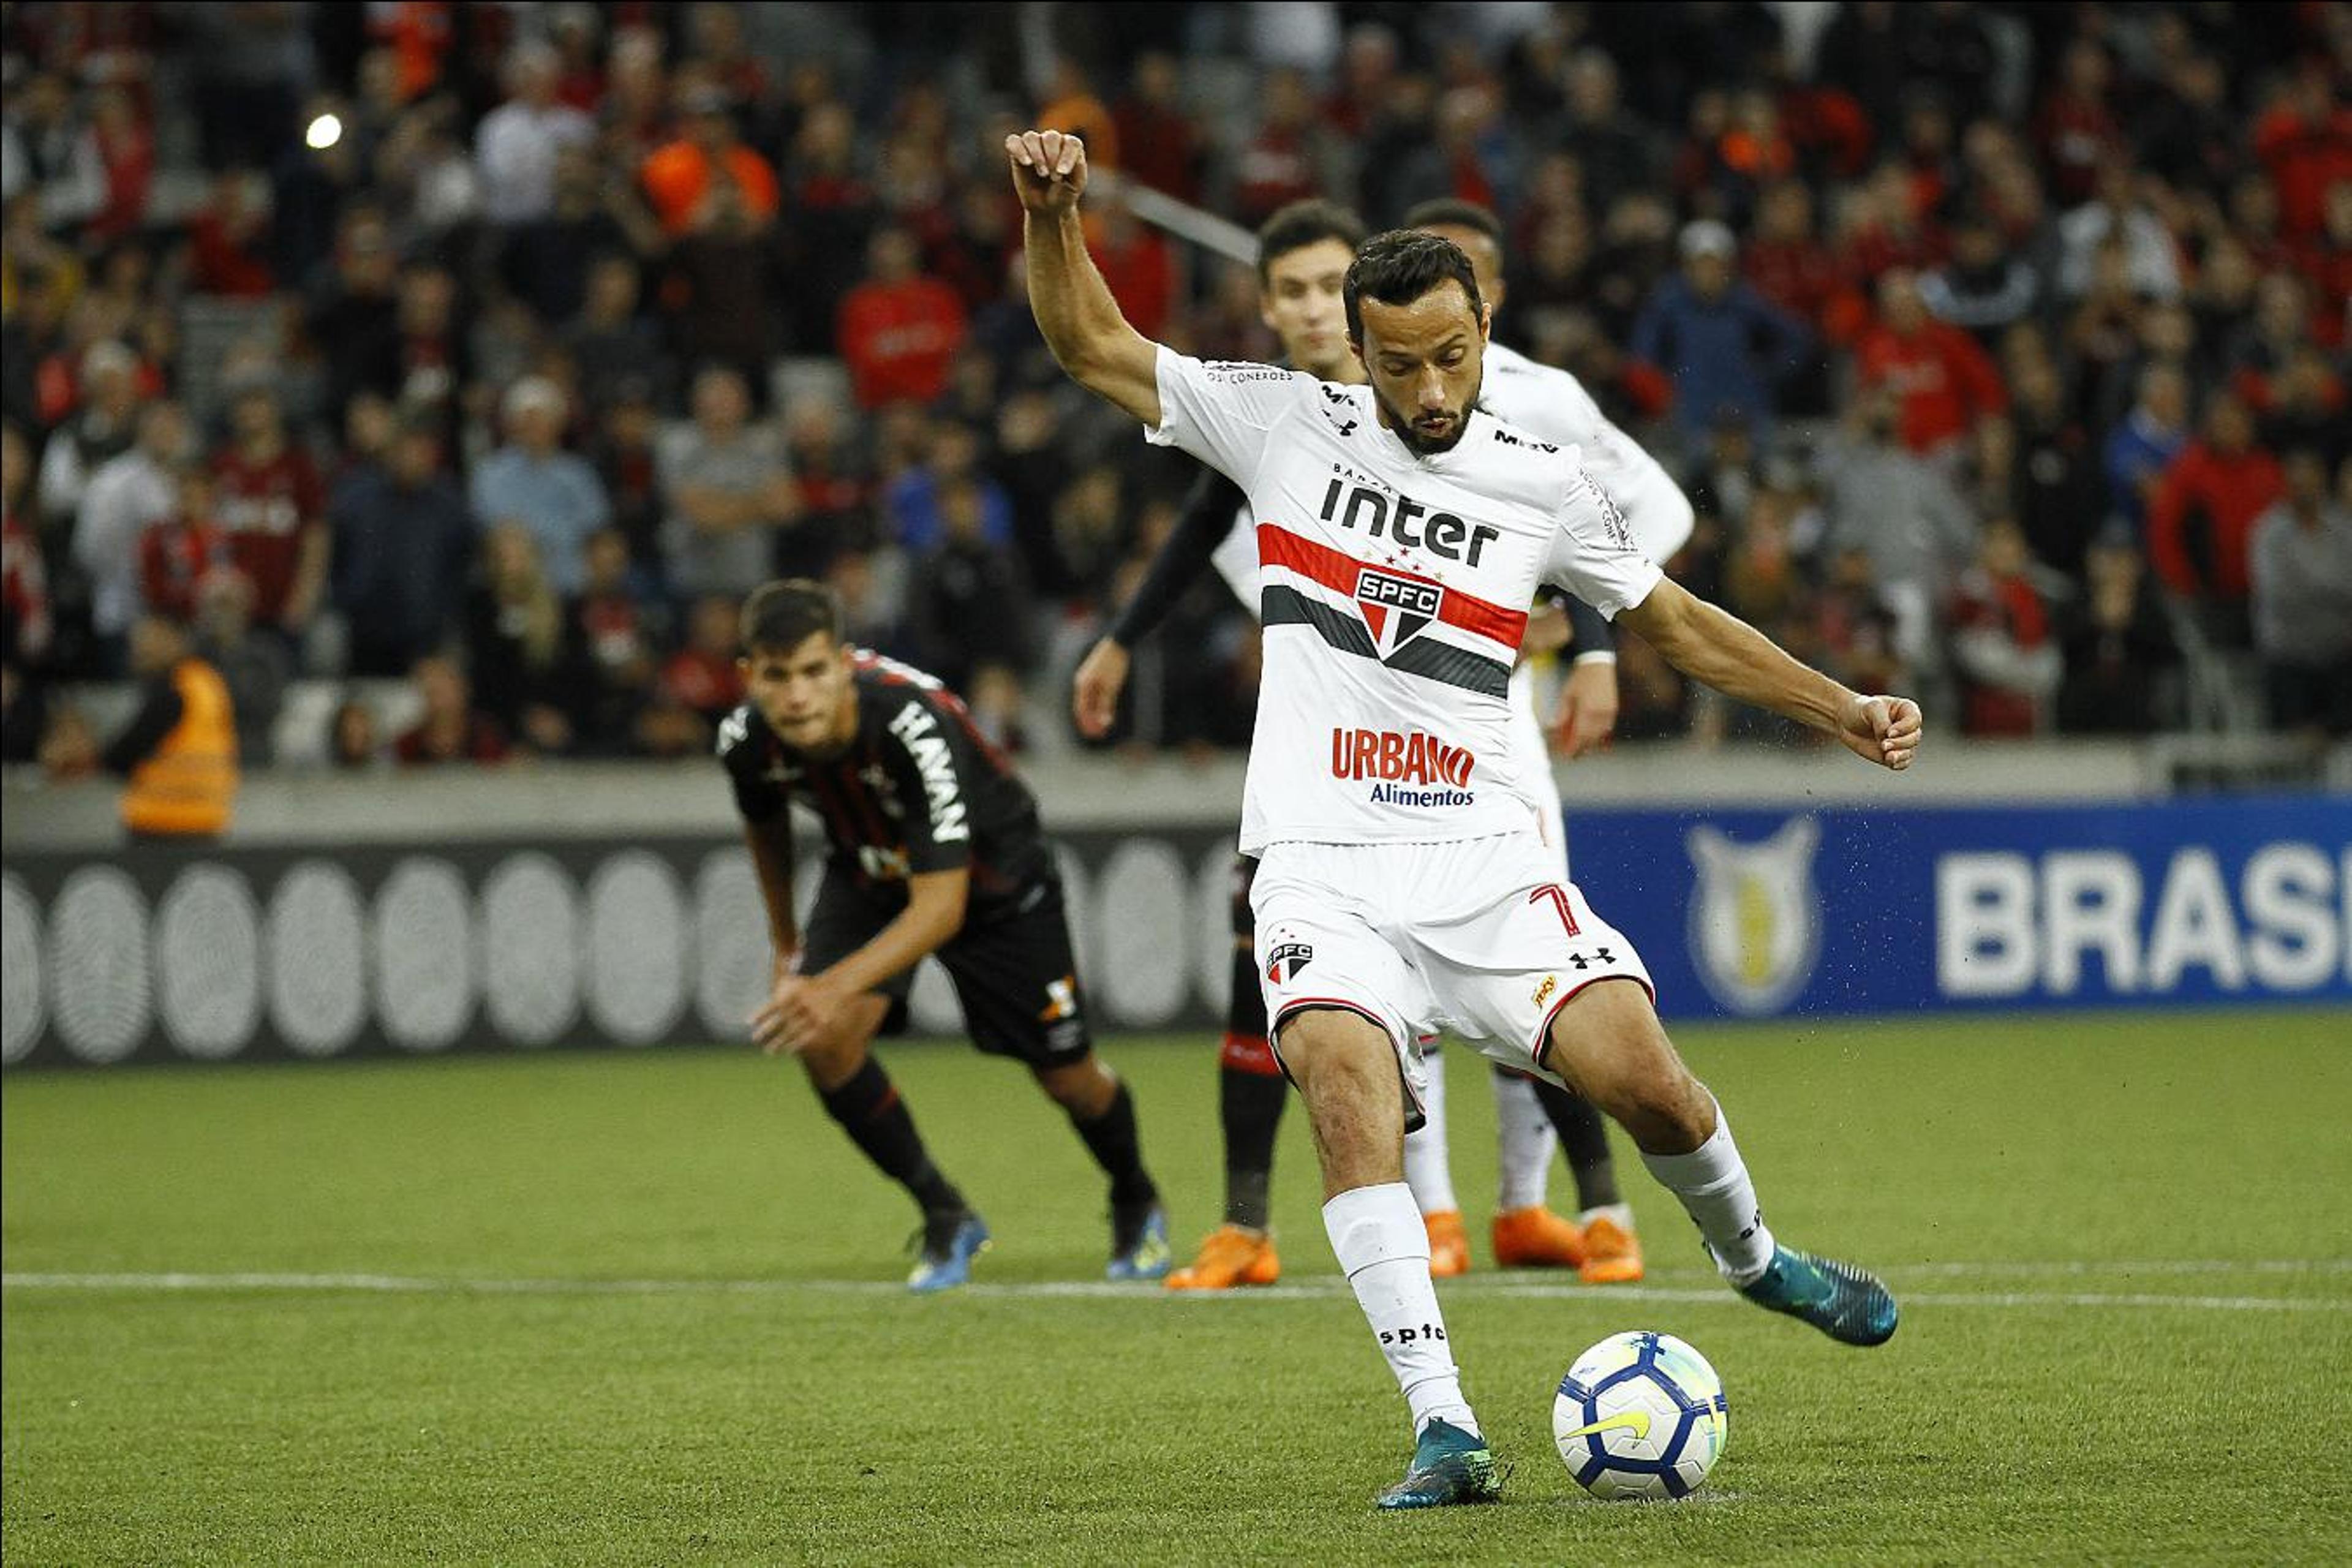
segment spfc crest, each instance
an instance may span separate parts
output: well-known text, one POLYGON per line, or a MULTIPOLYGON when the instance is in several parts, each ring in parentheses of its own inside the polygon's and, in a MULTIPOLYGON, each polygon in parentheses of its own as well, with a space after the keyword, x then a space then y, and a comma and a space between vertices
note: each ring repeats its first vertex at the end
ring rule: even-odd
POLYGON ((1281 940, 1269 953, 1265 972, 1268 984, 1278 985, 1292 980, 1312 961, 1313 950, 1310 944, 1294 940, 1281 940))
POLYGON ((1354 594, 1360 616, 1370 632, 1377 653, 1383 661, 1438 616, 1444 591, 1437 584, 1370 567, 1360 568, 1354 594))
POLYGON ((1688 915, 1690 950, 1700 977, 1720 1004, 1737 1013, 1758 1016, 1780 1013, 1803 990, 1817 965, 1822 921, 1811 868, 1821 833, 1816 817, 1794 817, 1761 844, 1736 843, 1713 827, 1696 827, 1685 840, 1697 875, 1688 915))

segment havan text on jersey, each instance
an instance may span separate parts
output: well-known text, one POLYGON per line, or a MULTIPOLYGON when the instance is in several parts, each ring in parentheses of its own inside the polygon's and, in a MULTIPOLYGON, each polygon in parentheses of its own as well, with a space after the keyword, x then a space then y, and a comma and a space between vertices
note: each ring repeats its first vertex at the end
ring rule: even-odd
POLYGON ((967 839, 969 832, 953 763, 946 742, 939 733, 939 721, 922 703, 909 700, 887 727, 898 739, 917 763, 926 789, 934 840, 942 842, 967 839))

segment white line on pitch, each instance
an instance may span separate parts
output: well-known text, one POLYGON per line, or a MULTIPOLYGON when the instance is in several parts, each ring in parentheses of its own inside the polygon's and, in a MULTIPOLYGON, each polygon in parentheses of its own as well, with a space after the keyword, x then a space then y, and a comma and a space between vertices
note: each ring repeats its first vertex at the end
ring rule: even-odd
MULTIPOLYGON (((636 1279, 428 1277, 355 1273, 228 1272, 95 1273, 24 1272, 0 1275, 0 1287, 16 1289, 140 1292, 290 1292, 455 1295, 579 1296, 727 1294, 781 1295, 801 1294, 903 1295, 903 1286, 888 1281, 658 1279, 636 1279)), ((2315 1312, 2352 1312, 2352 1299, 2097 1292, 1966 1291, 1904 1292, 1906 1303, 1938 1307, 2135 1309, 2315 1312)), ((1342 1281, 1321 1279, 1240 1291, 1172 1295, 1133 1285, 1097 1281, 975 1282, 960 1293, 981 1299, 1130 1299, 1188 1302, 1294 1300, 1346 1295, 1342 1281)), ((1446 1294, 1541 1299, 1663 1301, 1687 1304, 1743 1304, 1725 1288, 1570 1285, 1508 1276, 1447 1282, 1446 1294)))

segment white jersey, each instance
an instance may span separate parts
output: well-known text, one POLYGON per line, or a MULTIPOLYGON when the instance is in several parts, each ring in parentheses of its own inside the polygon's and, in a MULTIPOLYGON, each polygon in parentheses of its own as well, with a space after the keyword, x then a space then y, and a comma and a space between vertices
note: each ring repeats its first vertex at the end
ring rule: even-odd
POLYGON ((1577 378, 1567 371, 1540 363, 1505 345, 1490 342, 1485 351, 1481 405, 1503 421, 1556 444, 1576 447, 1580 458, 1621 510, 1642 552, 1661 567, 1680 549, 1694 529, 1693 505, 1657 459, 1608 419, 1577 378))
MULTIPOLYGON (((1490 342, 1486 348, 1481 403, 1495 417, 1558 445, 1576 447, 1580 458, 1620 509, 1643 554, 1663 567, 1694 531, 1695 514, 1691 502, 1655 458, 1609 419, 1572 373, 1538 363, 1500 343, 1490 342)), ((1246 506, 1238 510, 1232 528, 1212 554, 1212 563, 1244 605, 1256 615, 1260 590, 1255 519, 1246 506)))
POLYGON ((1643 600, 1660 578, 1608 495, 1567 447, 1538 438, 1477 409, 1451 451, 1419 457, 1379 424, 1370 387, 1339 385, 1265 364, 1202 362, 1160 347, 1156 363, 1163 423, 1148 435, 1155 444, 1176 445, 1234 479, 1255 519, 1265 666, 1245 788, 1241 848, 1255 855, 1273 842, 1439 842, 1522 830, 1549 788, 1513 755, 1507 695, 1509 675, 1538 584, 1557 581, 1606 616, 1643 600))

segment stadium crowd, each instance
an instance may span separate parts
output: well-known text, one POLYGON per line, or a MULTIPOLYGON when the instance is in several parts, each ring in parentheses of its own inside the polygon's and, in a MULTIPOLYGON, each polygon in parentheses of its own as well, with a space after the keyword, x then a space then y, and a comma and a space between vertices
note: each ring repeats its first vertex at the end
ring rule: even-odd
MULTIPOLYGON (((71 692, 121 676, 141 618, 182 621, 228 683, 247 764, 269 763, 290 683, 351 682, 307 752, 342 765, 699 752, 737 691, 734 608, 777 574, 821 576, 842 594, 858 640, 935 671, 1012 747, 1064 722, 1066 673, 1171 526, 1190 472, 1057 374, 1028 313, 1002 136, 1031 124, 1080 131, 1095 168, 1246 227, 1300 196, 1335 197, 1381 227, 1433 196, 1483 203, 1507 225, 1510 338, 1572 372, 1684 481, 1700 521, 1675 574, 1853 685, 1927 695, 1932 721, 1977 735, 2152 731, 2186 723, 2189 666, 2232 672, 2259 724, 2352 733, 2352 412, 2346 407, 2352 260, 2352 7, 2337 5, 660 5, 11 4, 5 7, 5 757, 89 758, 71 692), (396 734, 362 692, 407 682, 396 734)), ((1269 357, 1252 271, 1140 220, 1116 195, 1092 209, 1095 256, 1131 321, 1205 356, 1269 357)), ((1131 695, 1125 742, 1202 749, 1245 742, 1255 683, 1254 623, 1213 582, 1184 604, 1131 695)), ((1740 738, 1750 720, 1690 700, 1671 670, 1626 639, 1620 737, 1740 738)))

